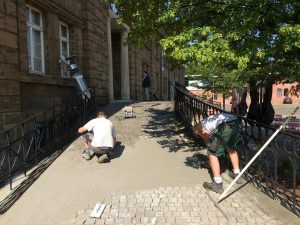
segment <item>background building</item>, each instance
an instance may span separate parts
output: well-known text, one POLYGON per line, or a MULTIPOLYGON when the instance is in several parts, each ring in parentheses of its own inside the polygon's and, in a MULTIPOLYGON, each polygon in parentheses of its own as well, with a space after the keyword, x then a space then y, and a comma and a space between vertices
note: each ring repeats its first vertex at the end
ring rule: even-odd
POLYGON ((292 103, 299 104, 300 104, 300 95, 299 91, 296 95, 292 94, 291 95, 291 90, 297 85, 296 83, 288 84, 276 83, 278 84, 273 85, 273 89, 272 102, 274 104, 283 104, 283 102, 286 96, 288 96, 292 101, 292 103))
MULTIPOLYGON (((292 90, 296 87, 297 83, 287 84, 278 83, 273 85, 272 101, 271 101, 273 105, 281 105, 286 97, 287 95, 291 100, 293 105, 294 104, 299 104, 300 102, 300 97, 299 90, 296 95, 292 94, 292 90)), ((223 103, 223 94, 221 93, 212 93, 211 91, 207 91, 206 88, 209 84, 206 82, 204 82, 196 80, 188 80, 186 84, 187 89, 189 90, 194 94, 210 101, 219 102, 219 103, 223 103)), ((231 97, 227 97, 226 99, 225 97, 225 104, 230 106, 231 102, 231 97)), ((250 96, 248 91, 247 100, 247 104, 249 105, 251 101, 251 100, 250 96)))
POLYGON ((96 99, 96 104, 99 105, 121 100, 142 100, 142 71, 147 69, 151 78, 150 94, 152 99, 169 100, 168 92, 169 82, 174 80, 183 84, 183 70, 171 71, 169 67, 163 58, 160 49, 156 47, 154 43, 150 43, 142 49, 124 43, 130 29, 127 25, 120 25, 116 23, 117 11, 110 5, 101 0, 3 0, 0 6, 0 91, 0 129, 4 129, 35 113, 57 104, 68 102, 75 93, 75 84, 68 73, 61 71, 59 63, 59 56, 77 55, 80 68, 84 75, 89 86, 95 89, 96 99))

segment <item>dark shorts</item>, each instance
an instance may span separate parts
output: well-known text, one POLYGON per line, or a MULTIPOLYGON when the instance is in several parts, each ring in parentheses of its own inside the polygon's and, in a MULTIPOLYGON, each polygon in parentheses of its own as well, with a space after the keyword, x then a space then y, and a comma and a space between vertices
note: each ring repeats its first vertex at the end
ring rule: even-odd
POLYGON ((96 154, 105 154, 112 151, 112 149, 113 148, 104 146, 98 147, 92 146, 91 143, 93 139, 93 134, 91 133, 87 133, 83 135, 85 142, 89 145, 89 149, 92 151, 96 154))
POLYGON ((224 155, 226 148, 226 146, 231 149, 236 149, 236 146, 239 140, 242 129, 242 122, 240 119, 236 119, 228 122, 224 122, 219 125, 216 132, 213 134, 209 141, 207 145, 208 149, 208 154, 214 155, 218 157, 224 155))

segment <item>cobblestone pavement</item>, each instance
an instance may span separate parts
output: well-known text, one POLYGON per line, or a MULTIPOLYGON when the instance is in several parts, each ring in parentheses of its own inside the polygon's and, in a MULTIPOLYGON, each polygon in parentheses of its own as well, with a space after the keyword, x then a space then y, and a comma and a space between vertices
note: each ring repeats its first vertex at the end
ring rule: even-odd
POLYGON ((88 217, 93 208, 89 208, 77 212, 76 218, 68 222, 68 224, 85 225, 92 225, 113 224, 117 225, 126 224, 143 224, 152 225, 156 224, 175 225, 228 225, 244 225, 248 224, 255 225, 277 225, 282 224, 266 214, 259 208, 249 201, 245 195, 238 194, 234 197, 234 201, 231 199, 221 203, 218 205, 214 203, 217 196, 204 190, 200 185, 193 187, 168 187, 139 192, 127 195, 115 195, 102 201, 106 207, 100 219, 93 219, 88 217))

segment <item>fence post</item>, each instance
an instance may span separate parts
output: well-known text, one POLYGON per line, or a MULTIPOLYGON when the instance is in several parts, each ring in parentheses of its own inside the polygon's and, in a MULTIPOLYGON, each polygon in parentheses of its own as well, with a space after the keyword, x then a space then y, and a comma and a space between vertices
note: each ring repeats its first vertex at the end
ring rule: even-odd
POLYGON ((9 131, 7 131, 6 134, 6 140, 7 152, 8 158, 7 156, 8 164, 9 176, 10 186, 10 190, 12 190, 12 175, 11 160, 10 144, 9 135, 9 131))

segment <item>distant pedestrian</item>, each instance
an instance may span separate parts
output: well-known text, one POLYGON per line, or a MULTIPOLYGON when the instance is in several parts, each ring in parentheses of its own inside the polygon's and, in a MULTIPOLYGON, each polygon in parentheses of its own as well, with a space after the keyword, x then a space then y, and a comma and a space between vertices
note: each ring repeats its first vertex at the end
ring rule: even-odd
POLYGON ((149 101, 149 93, 150 81, 150 77, 148 73, 146 72, 148 71, 144 71, 143 74, 142 86, 143 88, 143 100, 145 101, 149 101))
MULTIPOLYGON (((213 175, 213 183, 205 182, 203 185, 205 189, 220 193, 224 192, 219 161, 218 157, 219 157, 225 154, 226 149, 229 155, 233 168, 233 172, 229 172, 229 176, 234 179, 240 172, 238 155, 236 151, 236 145, 239 139, 242 128, 242 121, 236 116, 231 114, 223 113, 218 114, 212 115, 202 120, 200 123, 193 126, 193 132, 204 140, 207 145, 208 149, 208 157, 210 165, 213 175)), ((240 179, 238 183, 242 183, 240 179)))
POLYGON ((116 132, 114 127, 111 121, 106 118, 104 112, 99 112, 96 118, 91 120, 86 124, 78 129, 78 133, 82 134, 88 131, 88 133, 84 134, 85 146, 85 150, 83 154, 83 159, 90 160, 95 154, 98 158, 97 162, 101 163, 106 162, 109 160, 108 154, 111 153, 116 143, 116 132))

